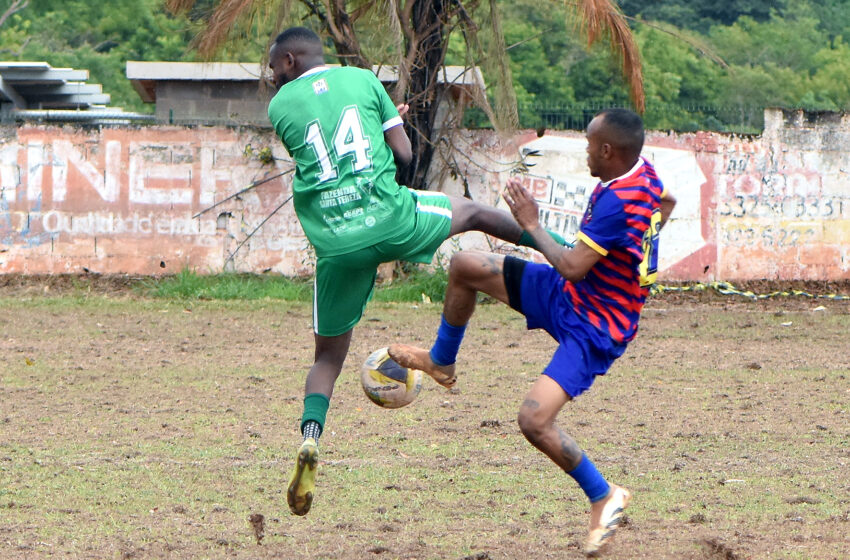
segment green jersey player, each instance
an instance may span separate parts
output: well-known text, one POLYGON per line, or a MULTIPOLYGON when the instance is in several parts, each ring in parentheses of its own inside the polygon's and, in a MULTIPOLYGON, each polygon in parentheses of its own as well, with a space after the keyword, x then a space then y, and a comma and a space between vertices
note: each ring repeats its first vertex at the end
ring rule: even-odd
POLYGON ((307 375, 301 428, 304 439, 299 449, 287 492, 289 507, 296 516, 308 513, 313 499, 318 458, 317 443, 323 429, 333 389, 349 348, 352 332, 372 294, 378 264, 398 260, 428 263, 447 236, 475 229, 510 242, 534 246, 532 239, 507 212, 463 198, 427 191, 414 191, 396 184, 396 165, 407 165, 412 159, 411 144, 404 130, 401 116, 408 108, 404 105, 396 107, 373 72, 358 68, 325 66, 321 40, 309 29, 294 26, 277 36, 271 48, 269 64, 278 91, 267 109, 273 127, 296 164, 293 186, 295 212, 317 256, 314 297, 315 360, 307 375))

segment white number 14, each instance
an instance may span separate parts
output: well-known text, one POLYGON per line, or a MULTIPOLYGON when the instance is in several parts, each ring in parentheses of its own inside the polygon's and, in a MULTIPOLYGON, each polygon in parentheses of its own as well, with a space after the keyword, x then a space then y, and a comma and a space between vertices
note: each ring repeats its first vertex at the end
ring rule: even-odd
POLYGON ((332 159, 327 147, 320 122, 316 120, 308 124, 305 133, 305 142, 313 148, 321 169, 317 176, 319 183, 334 179, 338 176, 337 161, 352 153, 352 171, 356 173, 371 168, 372 164, 370 154, 371 146, 369 138, 364 135, 357 106, 352 105, 344 109, 336 126, 332 143, 336 158, 332 159))

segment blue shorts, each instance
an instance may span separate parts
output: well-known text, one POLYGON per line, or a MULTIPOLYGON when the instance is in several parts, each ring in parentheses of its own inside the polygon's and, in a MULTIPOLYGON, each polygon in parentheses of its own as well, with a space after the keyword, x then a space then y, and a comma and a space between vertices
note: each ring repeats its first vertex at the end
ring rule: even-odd
POLYGON ((618 343, 575 313, 572 303, 567 297, 563 290, 565 280, 551 265, 530 262, 507 256, 504 265, 504 274, 510 305, 525 316, 528 330, 543 328, 560 344, 543 373, 558 383, 570 397, 576 397, 589 388, 597 375, 604 375, 614 361, 624 353, 627 343, 618 343))

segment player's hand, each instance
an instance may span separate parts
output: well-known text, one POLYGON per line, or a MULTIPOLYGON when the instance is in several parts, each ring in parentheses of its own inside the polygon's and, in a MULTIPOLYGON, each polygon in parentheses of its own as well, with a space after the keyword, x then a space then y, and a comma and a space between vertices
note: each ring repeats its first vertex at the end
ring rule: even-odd
POLYGON ((399 116, 404 117, 404 116, 409 110, 409 105, 405 103, 402 103, 396 106, 396 107, 399 113, 399 116))
POLYGON ((512 177, 508 179, 503 197, 507 203, 514 217, 521 227, 527 231, 531 231, 539 226, 539 213, 538 204, 527 190, 522 186, 521 181, 518 177, 512 177))

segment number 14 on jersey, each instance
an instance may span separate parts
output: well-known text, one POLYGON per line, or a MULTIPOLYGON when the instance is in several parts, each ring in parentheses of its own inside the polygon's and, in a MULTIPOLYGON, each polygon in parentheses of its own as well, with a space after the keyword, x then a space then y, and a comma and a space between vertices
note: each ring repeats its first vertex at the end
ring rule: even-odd
POLYGON ((331 142, 332 154, 326 142, 321 123, 317 120, 312 121, 306 126, 305 135, 305 143, 311 146, 315 153, 320 169, 316 178, 319 184, 335 179, 339 176, 339 163, 342 158, 352 155, 351 165, 353 173, 358 173, 372 168, 370 139, 364 135, 359 113, 356 104, 344 108, 336 125, 331 142))

